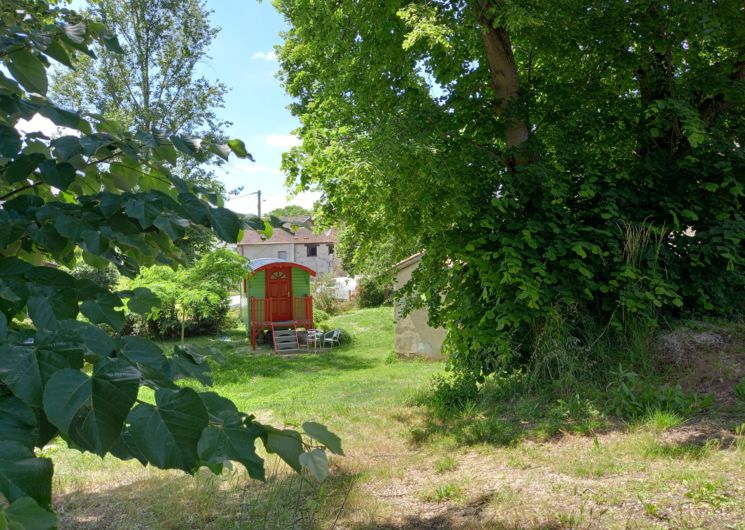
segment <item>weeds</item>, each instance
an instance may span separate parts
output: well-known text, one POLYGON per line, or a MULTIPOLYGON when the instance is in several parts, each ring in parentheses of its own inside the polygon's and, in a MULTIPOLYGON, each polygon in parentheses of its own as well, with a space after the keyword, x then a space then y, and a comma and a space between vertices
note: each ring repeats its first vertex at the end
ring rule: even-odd
POLYGON ((458 465, 457 461, 452 456, 448 455, 438 460, 435 464, 435 471, 440 474, 448 472, 453 471, 457 469, 458 465))
POLYGON ((425 492, 421 496, 422 500, 430 502, 454 502, 459 501, 463 498, 464 494, 462 487, 456 484, 448 483, 449 484, 444 484, 437 487, 432 491, 425 492))

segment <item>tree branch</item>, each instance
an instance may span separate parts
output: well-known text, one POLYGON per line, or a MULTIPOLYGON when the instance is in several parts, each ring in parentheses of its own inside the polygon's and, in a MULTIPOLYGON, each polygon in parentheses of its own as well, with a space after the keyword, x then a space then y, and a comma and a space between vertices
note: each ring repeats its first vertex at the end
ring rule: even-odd
MULTIPOLYGON (((731 101, 727 101, 722 93, 713 97, 706 99, 699 107, 699 114, 706 125, 713 122, 719 113, 730 109, 735 105, 731 101)), ((730 79, 734 82, 741 82, 745 81, 745 60, 740 60, 737 64, 735 71, 730 75, 730 79)))

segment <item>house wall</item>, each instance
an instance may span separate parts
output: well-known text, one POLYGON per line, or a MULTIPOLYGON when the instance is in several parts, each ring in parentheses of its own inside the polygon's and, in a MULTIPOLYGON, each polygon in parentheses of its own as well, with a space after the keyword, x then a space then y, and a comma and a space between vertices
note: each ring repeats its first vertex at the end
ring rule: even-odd
POLYGON ((280 251, 286 253, 283 259, 301 264, 313 270, 319 274, 323 274, 340 270, 340 266, 333 253, 329 253, 329 247, 327 243, 319 243, 317 247, 317 256, 308 257, 305 243, 260 243, 262 244, 243 245, 239 245, 238 252, 243 256, 249 259, 268 258, 280 258, 280 251))
MULTIPOLYGON (((397 300, 394 306, 394 350, 396 354, 403 356, 418 356, 433 359, 443 359, 442 348, 446 333, 445 328, 434 328, 428 325, 428 314, 426 309, 417 309, 402 318, 402 301, 397 300)), ((400 269, 396 274, 395 287, 400 289, 409 281, 413 272, 418 265, 418 260, 400 269)))
POLYGON ((245 311, 242 304, 243 318, 248 330, 250 329, 250 301, 251 297, 260 298, 265 298, 266 292, 265 288, 266 276, 265 271, 260 271, 252 275, 250 275, 246 278, 247 286, 247 291, 245 295, 246 300, 245 311))

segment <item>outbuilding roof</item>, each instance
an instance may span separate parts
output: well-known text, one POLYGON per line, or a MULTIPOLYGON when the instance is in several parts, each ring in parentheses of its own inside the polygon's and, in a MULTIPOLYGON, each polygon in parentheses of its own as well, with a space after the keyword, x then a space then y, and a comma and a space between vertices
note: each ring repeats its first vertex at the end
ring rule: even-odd
POLYGON ((294 268, 298 268, 306 271, 312 276, 316 276, 316 272, 313 270, 301 264, 278 258, 259 258, 251 260, 247 260, 246 268, 253 273, 270 268, 276 265, 285 265, 294 268))

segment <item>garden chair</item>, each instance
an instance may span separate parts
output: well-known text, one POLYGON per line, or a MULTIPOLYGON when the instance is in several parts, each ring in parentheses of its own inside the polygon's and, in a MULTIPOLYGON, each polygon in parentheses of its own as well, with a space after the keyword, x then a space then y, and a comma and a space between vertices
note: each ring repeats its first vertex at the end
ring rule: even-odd
POLYGON ((316 351, 322 346, 323 336, 323 331, 316 329, 308 329, 306 333, 306 345, 308 350, 316 351))
POLYGON ((322 346, 326 348, 327 344, 329 348, 333 348, 335 346, 340 346, 340 332, 339 328, 329 332, 324 335, 323 336, 322 346))

